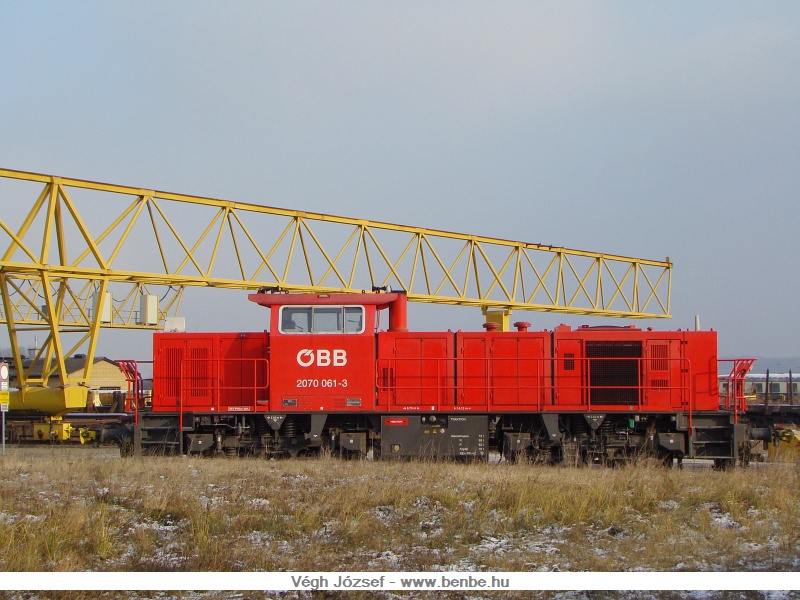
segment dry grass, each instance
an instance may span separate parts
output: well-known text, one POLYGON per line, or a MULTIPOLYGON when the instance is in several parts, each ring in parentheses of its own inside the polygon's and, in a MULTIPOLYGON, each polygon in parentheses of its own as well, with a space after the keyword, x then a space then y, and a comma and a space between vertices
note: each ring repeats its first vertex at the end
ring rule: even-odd
POLYGON ((800 565, 800 470, 795 463, 764 465, 726 472, 689 468, 680 471, 646 466, 614 470, 539 467, 526 465, 464 465, 447 463, 344 461, 327 458, 291 461, 261 461, 253 459, 110 458, 90 449, 69 454, 15 449, 0 460, 0 571, 238 571, 269 571, 582 570, 605 571, 628 570, 797 570, 800 565))

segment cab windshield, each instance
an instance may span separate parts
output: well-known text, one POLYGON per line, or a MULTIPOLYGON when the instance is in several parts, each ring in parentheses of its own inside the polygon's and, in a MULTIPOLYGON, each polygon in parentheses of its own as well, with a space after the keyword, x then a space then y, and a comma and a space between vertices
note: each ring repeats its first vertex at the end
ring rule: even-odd
POLYGON ((302 333, 362 333, 364 329, 364 308, 360 306, 283 306, 280 313, 280 332, 289 334, 302 333))

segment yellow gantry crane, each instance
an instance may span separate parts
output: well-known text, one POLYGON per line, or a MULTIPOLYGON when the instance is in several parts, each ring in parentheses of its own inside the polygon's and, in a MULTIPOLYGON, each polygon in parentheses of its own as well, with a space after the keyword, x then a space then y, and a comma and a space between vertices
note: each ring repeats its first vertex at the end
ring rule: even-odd
POLYGON ((84 407, 100 328, 161 328, 169 314, 177 314, 184 291, 190 286, 251 290, 266 288, 290 292, 357 292, 382 287, 405 290, 411 301, 482 307, 487 319, 506 324, 512 309, 633 318, 669 318, 671 262, 648 260, 292 210, 10 170, 0 169, 0 291, 2 295, 2 320, 8 328, 20 388, 15 408, 37 409, 58 374, 59 395, 66 410, 84 407), (34 357, 45 365, 40 374, 24 368, 18 334, 41 332, 43 340, 34 357), (86 366, 82 373, 69 377, 64 359, 85 348, 86 366))

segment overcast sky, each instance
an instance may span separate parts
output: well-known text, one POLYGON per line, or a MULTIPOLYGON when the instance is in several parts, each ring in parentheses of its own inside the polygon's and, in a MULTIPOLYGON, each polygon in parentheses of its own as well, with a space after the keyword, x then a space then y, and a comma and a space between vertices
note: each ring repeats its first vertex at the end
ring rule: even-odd
MULTIPOLYGON (((787 2, 223 2, 24 2, 0 0, 0 167, 589 250, 673 262, 672 319, 643 323, 660 328, 687 328, 698 313, 703 327, 720 331, 720 355, 800 356, 798 253, 800 241, 800 2, 787 2)), ((479 328, 482 320, 477 308, 413 308, 410 316, 414 329, 479 328)), ((243 311, 187 303, 189 329, 262 329, 262 323, 242 323, 243 311)), ((597 321, 526 312, 537 328, 597 321)), ((104 334, 98 352, 115 355, 120 338, 104 334)))

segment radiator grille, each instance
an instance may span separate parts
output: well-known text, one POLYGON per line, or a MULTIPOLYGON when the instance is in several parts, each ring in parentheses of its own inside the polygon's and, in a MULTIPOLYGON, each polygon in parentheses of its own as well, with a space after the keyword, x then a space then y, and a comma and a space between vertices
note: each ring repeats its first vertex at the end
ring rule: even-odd
POLYGON ((634 405, 639 402, 640 394, 640 360, 642 356, 642 341, 629 342, 615 341, 586 342, 586 355, 589 360, 589 372, 590 400, 592 404, 607 405, 634 405))
POLYGON ((164 362, 166 366, 164 370, 167 375, 164 377, 165 389, 165 396, 176 400, 180 394, 180 366, 183 359, 183 348, 166 348, 164 351, 164 362))
POLYGON ((650 358, 651 356, 650 366, 651 370, 658 371, 668 371, 669 346, 665 344, 659 344, 650 346, 650 358))
POLYGON ((187 359, 191 359, 184 368, 184 375, 188 380, 187 384, 189 397, 196 398, 204 398, 208 396, 212 387, 210 372, 209 349, 205 347, 189 348, 187 359))

